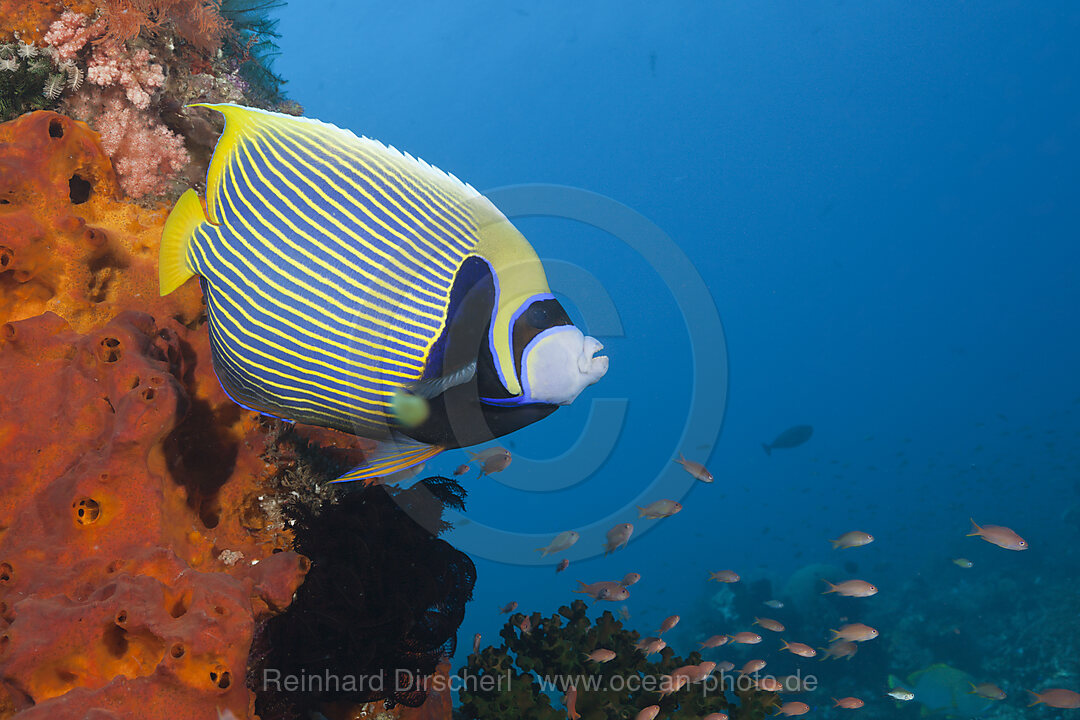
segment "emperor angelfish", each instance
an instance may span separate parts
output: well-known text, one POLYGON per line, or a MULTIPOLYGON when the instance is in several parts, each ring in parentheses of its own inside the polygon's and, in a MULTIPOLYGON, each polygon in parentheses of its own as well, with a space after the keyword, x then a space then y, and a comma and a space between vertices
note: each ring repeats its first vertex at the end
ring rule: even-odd
POLYGON ((163 229, 159 266, 160 293, 166 295, 197 274, 205 297, 214 369, 227 395, 244 407, 289 420, 338 429, 381 441, 378 453, 341 480, 382 477, 419 464, 444 449, 478 444, 535 422, 570 402, 607 372, 609 358, 595 355, 603 346, 577 329, 551 292, 537 253, 502 213, 472 187, 408 154, 323 122, 228 104, 197 104, 221 113, 226 122, 209 164, 205 205, 193 188, 185 191, 172 210, 163 229))

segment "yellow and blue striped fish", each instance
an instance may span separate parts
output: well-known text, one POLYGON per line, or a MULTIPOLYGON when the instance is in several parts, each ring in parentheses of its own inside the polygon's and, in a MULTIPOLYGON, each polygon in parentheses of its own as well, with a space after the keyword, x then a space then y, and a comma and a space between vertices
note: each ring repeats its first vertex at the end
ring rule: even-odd
POLYGON ((159 267, 161 295, 169 294, 193 275, 200 276, 207 307, 214 368, 224 389, 239 405, 286 419, 343 430, 382 441, 382 448, 366 465, 341 478, 351 480, 385 476, 425 461, 445 448, 467 446, 498 437, 545 417, 605 374, 608 358, 594 354, 603 347, 575 327, 548 287, 542 265, 530 244, 491 203, 459 179, 397 150, 323 122, 228 104, 199 104, 225 115, 225 127, 208 167, 206 206, 194 190, 186 190, 170 213, 163 230, 159 267))

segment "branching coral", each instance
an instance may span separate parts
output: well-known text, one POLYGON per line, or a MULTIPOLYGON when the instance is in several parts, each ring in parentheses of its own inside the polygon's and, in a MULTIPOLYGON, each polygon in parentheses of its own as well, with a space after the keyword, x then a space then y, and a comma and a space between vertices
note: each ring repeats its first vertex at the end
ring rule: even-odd
POLYGON ((671 648, 664 648, 659 661, 651 662, 635 647, 640 635, 623 627, 610 612, 604 612, 593 625, 586 615, 587 605, 578 599, 547 619, 535 613, 529 618, 531 629, 525 633, 518 628, 525 616, 515 613, 500 632, 504 642, 501 647, 488 647, 469 657, 468 665, 459 672, 461 717, 487 720, 563 720, 567 710, 553 705, 547 693, 563 691, 570 683, 578 686, 575 708, 583 720, 603 720, 610 717, 631 718, 648 705, 659 704, 663 717, 675 720, 695 720, 713 712, 724 712, 736 720, 761 719, 776 702, 776 694, 757 690, 735 690, 739 705, 729 703, 721 686, 694 684, 664 695, 657 691, 665 687, 663 678, 679 668, 703 661, 696 651, 684 659, 676 656, 671 648), (615 651, 615 660, 602 664, 589 662, 583 655, 600 647, 615 651), (552 685, 543 688, 541 681, 552 685))
POLYGON ((153 34, 162 33, 171 29, 180 38, 198 49, 201 53, 212 55, 220 48, 222 38, 228 29, 228 24, 218 11, 219 3, 214 0, 95 0, 101 15, 105 20, 104 42, 119 46, 134 39, 147 32, 153 34))

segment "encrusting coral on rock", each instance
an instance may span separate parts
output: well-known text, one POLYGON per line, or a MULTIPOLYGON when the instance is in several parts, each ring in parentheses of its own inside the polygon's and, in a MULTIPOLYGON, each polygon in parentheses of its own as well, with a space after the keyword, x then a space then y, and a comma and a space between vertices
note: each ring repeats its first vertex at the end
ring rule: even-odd
MULTIPOLYGON (((257 700, 276 713, 316 708, 332 717, 450 718, 450 695, 443 691, 377 692, 306 698, 267 694, 253 679, 254 669, 287 662, 292 650, 318 654, 342 638, 366 653, 362 672, 378 672, 408 661, 424 676, 444 678, 473 579, 471 561, 439 538, 442 502, 460 503, 454 484, 425 481, 436 501, 422 528, 398 491, 373 485, 352 493, 327 483, 361 460, 372 443, 335 432, 269 420, 230 401, 213 371, 202 293, 194 280, 165 298, 159 295, 157 259, 170 194, 201 181, 219 129, 208 113, 183 108, 190 102, 234 102, 291 111, 264 59, 275 36, 270 2, 183 0, 0 1, 0 121, 0 198, 0 718, 254 718, 257 700), (372 593, 366 605, 324 596, 340 576, 372 593), (295 634, 288 623, 320 623, 327 607, 335 612, 329 639, 295 634), (336 554, 354 534, 369 555, 336 554), (296 602, 297 609, 284 624, 268 625, 296 602), (427 569, 422 575, 400 572, 408 562, 427 569), (298 593, 308 573, 318 582, 298 593), (378 624, 369 615, 394 610, 378 624)), ((339 653, 328 660, 347 672, 353 657, 339 653)))
POLYGON ((190 380, 209 359, 206 350, 183 339, 189 332, 171 319, 160 323, 143 313, 125 312, 104 327, 79 335, 53 313, 1 326, 0 375, 4 379, 0 410, 0 506, 5 526, 0 536, 0 608, 3 620, 0 657, 5 706, 25 717, 82 717, 88 707, 99 707, 118 717, 167 717, 170 707, 184 706, 186 717, 214 718, 219 707, 245 718, 253 698, 243 682, 255 622, 286 608, 307 569, 309 561, 287 548, 289 539, 257 518, 257 495, 275 470, 261 459, 263 433, 248 418, 205 395, 206 387, 190 380))
POLYGON ((65 319, 81 332, 105 322, 123 307, 136 307, 160 317, 175 318, 189 325, 201 312, 200 290, 195 282, 161 299, 157 287, 157 249, 166 208, 149 209, 124 201, 110 163, 94 132, 84 124, 52 112, 35 112, 0 126, 0 322, 23 319, 51 310, 65 319))

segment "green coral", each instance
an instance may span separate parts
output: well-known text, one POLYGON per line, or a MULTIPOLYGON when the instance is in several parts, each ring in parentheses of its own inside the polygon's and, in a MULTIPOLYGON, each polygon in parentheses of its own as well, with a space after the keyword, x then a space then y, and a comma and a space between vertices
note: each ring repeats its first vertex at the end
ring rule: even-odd
POLYGON ((555 703, 542 689, 540 678, 579 678, 576 708, 582 720, 606 720, 610 718, 632 718, 643 708, 657 703, 661 709, 660 717, 676 720, 696 720, 712 712, 725 712, 734 720, 761 720, 777 703, 776 694, 755 690, 735 691, 739 704, 731 703, 719 687, 693 684, 667 696, 641 686, 640 678, 658 679, 681 667, 703 661, 696 651, 684 659, 665 647, 658 662, 649 661, 635 646, 640 638, 638 632, 627 629, 607 610, 593 623, 588 619, 586 602, 578 600, 556 614, 545 618, 535 612, 529 618, 532 628, 527 634, 517 629, 525 615, 514 613, 500 632, 504 644, 498 647, 491 646, 469 656, 468 664, 459 671, 459 717, 480 720, 561 720, 567 716, 557 691, 555 703), (600 647, 615 651, 615 659, 606 663, 590 662, 584 655, 600 647), (592 683, 594 689, 586 689, 584 683, 592 683))

